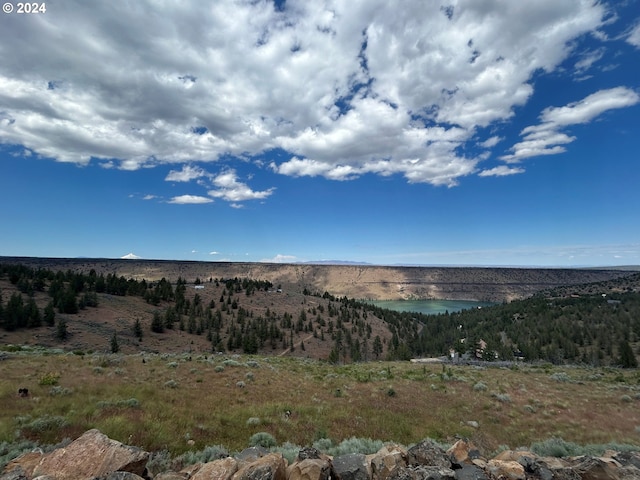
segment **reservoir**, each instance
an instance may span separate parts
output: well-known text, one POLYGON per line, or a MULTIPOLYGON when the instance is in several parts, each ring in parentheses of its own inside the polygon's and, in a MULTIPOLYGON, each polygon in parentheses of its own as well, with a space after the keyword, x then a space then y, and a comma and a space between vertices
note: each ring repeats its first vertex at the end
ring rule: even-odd
POLYGON ((487 302, 470 301, 462 300, 391 300, 389 301, 373 301, 369 302, 378 307, 396 311, 409 312, 416 312, 424 314, 438 314, 447 312, 452 313, 462 310, 495 305, 495 303, 487 302))

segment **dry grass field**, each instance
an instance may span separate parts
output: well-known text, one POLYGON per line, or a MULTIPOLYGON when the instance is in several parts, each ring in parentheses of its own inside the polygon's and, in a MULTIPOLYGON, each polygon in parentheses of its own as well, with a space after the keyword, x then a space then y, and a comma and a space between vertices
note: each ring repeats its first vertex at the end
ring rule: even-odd
POLYGON ((243 449, 256 432, 268 432, 281 444, 287 442, 303 446, 325 437, 337 442, 353 437, 393 441, 408 445, 427 437, 450 443, 458 436, 470 437, 484 452, 492 452, 504 445, 512 447, 524 446, 556 436, 579 444, 610 443, 640 444, 640 372, 633 370, 517 366, 512 368, 486 368, 395 362, 374 362, 336 366, 313 360, 278 357, 209 355, 136 354, 132 355, 78 354, 32 349, 4 352, 0 367, 0 443, 25 438, 48 444, 76 437, 89 428, 97 428, 112 438, 150 450, 167 450, 175 454, 202 449, 208 445, 221 445, 231 450, 243 449), (25 399, 17 395, 19 388, 29 388, 30 395, 25 399))

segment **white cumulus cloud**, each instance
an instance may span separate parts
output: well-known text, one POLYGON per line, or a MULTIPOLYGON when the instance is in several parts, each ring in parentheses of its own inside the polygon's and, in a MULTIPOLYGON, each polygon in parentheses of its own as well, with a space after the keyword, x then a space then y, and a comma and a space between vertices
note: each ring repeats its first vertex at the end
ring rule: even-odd
POLYGON ((235 170, 229 170, 220 174, 213 179, 213 184, 215 188, 208 192, 210 196, 223 199, 235 203, 249 200, 264 199, 270 196, 274 190, 273 188, 261 191, 254 191, 246 184, 239 181, 235 170))
POLYGON ((268 263, 295 263, 299 261, 297 257, 293 255, 288 255, 278 254, 272 258, 264 259, 260 260, 261 262, 268 263))
MULTIPOLYGON (((166 177, 166 181, 213 183, 210 196, 238 204, 243 201, 270 197, 274 189, 255 190, 228 173, 208 176, 204 168, 192 166, 236 158, 258 162, 270 151, 281 148, 286 156, 270 165, 274 172, 292 176, 320 176, 336 180, 352 180, 364 174, 403 175, 409 182, 453 186, 463 177, 474 173, 485 156, 468 153, 467 144, 477 142, 478 129, 506 122, 534 94, 533 75, 556 70, 572 52, 572 42, 589 32, 595 35, 610 18, 606 3, 583 0, 489 1, 459 0, 444 8, 437 2, 406 0, 402 5, 380 0, 335 0, 328 2, 288 0, 280 10, 271 1, 162 2, 138 0, 134 8, 114 2, 59 1, 55 7, 29 21, 3 21, 0 35, 0 144, 20 145, 42 157, 85 165, 92 162, 131 171, 164 164, 175 166, 166 177)), ((187 195, 172 198, 171 203, 204 203, 205 196, 187 195)), ((596 49, 575 67, 585 70, 599 59, 596 49)), ((478 146, 492 149, 499 140, 496 135, 478 146)), ((578 105, 569 112, 550 110, 547 115, 579 114, 578 105)), ((625 39, 638 46, 637 27, 625 39)), ((560 144, 541 149, 546 154, 560 144)))
POLYGON ((211 198, 201 196, 185 194, 185 195, 176 196, 169 200, 168 203, 177 204, 205 204, 214 202, 211 198))
POLYGON ((630 31, 626 39, 627 42, 637 48, 640 48, 640 21, 638 21, 635 25, 630 31))
POLYGON ((501 159, 507 162, 517 162, 527 157, 558 154, 567 151, 563 145, 573 142, 576 137, 570 136, 560 131, 561 129, 572 125, 588 123, 608 110, 632 106, 640 102, 640 96, 634 91, 625 87, 618 87, 610 89, 602 90, 588 96, 581 100, 562 107, 550 107, 544 110, 540 116, 541 124, 529 126, 522 130, 523 141, 516 144, 510 149, 512 153, 502 156, 501 159))
POLYGON ((208 174, 201 168, 195 167, 188 165, 183 165, 181 171, 171 170, 165 179, 167 181, 184 182, 188 182, 202 177, 208 174))
POLYGON ((523 173, 526 171, 522 168, 517 167, 513 168, 504 165, 500 165, 491 169, 487 169, 482 171, 477 174, 482 177, 495 176, 505 176, 523 173))

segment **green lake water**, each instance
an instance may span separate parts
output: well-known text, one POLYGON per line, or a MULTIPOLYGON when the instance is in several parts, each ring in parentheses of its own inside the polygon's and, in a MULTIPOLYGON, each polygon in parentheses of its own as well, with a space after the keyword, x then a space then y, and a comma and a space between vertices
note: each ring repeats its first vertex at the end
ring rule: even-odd
POLYGON ((494 303, 486 302, 469 301, 461 300, 398 300, 394 301, 371 301, 371 303, 378 307, 398 311, 416 312, 426 314, 436 314, 448 312, 450 313, 462 310, 495 305, 494 303))

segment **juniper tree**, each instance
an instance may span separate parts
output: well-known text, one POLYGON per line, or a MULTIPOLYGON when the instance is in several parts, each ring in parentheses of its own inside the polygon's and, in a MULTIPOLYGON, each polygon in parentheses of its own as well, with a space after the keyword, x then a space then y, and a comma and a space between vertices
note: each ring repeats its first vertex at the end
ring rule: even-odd
POLYGON ((56 337, 57 339, 62 341, 67 339, 68 337, 68 333, 66 320, 63 319, 59 319, 57 324, 56 331, 56 337))
POLYGON ((619 358, 618 363, 624 368, 636 368, 638 365, 638 363, 634 353, 631 347, 627 341, 623 340, 620 344, 619 349, 619 358))
POLYGON ((133 328, 133 332, 134 336, 140 340, 142 340, 143 332, 141 324, 139 318, 136 318, 133 328))
POLYGON ((51 327, 55 326, 55 311, 54 306, 52 301, 50 301, 46 306, 44 310, 44 320, 47 325, 51 327))
POLYGON ((117 353, 120 351, 120 347, 118 342, 116 333, 114 332, 111 338, 110 345, 111 349, 111 353, 117 353))
POLYGON ((155 311, 153 317, 151 325, 151 328, 152 332, 159 333, 163 333, 164 331, 164 324, 163 320, 158 311, 155 311))

